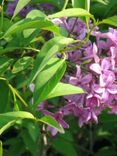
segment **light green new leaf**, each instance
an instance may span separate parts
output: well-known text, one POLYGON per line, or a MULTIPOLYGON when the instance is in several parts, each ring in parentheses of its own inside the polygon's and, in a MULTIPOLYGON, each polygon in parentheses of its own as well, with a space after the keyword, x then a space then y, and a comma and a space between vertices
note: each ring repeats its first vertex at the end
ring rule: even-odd
POLYGON ((0 156, 3 156, 3 152, 2 141, 0 141, 0 156))
POLYGON ((1 128, 0 129, 0 135, 6 130, 15 124, 16 120, 13 120, 11 121, 6 124, 1 128))
POLYGON ((36 59, 35 64, 29 79, 29 82, 34 81, 37 76, 44 68, 47 64, 50 59, 58 52, 64 48, 65 46, 74 42, 74 40, 70 38, 60 37, 56 37, 52 39, 45 43, 36 59))
POLYGON ((15 9, 12 19, 26 6, 31 0, 18 0, 18 2, 15 9))
POLYGON ((82 88, 74 86, 70 84, 60 83, 62 82, 58 83, 54 89, 53 88, 52 92, 50 92, 46 98, 48 99, 51 98, 59 96, 69 95, 74 94, 81 94, 86 93, 82 88))
POLYGON ((26 18, 28 18, 33 19, 37 17, 41 17, 46 18, 46 13, 45 15, 42 11, 34 9, 35 10, 30 11, 27 15, 26 18))
POLYGON ((23 119, 25 118, 29 119, 33 119, 34 121, 35 118, 31 113, 23 111, 16 111, 14 112, 9 112, 0 114, 0 120, 4 119, 8 120, 9 123, 11 120, 23 119))
MULTIPOLYGON (((46 15, 42 12, 43 11, 37 10, 36 9, 31 11, 27 14, 26 18, 29 19, 29 18, 32 19, 39 18, 43 18, 43 21, 45 17, 46 19, 46 15)), ((26 38, 30 36, 36 29, 34 28, 30 29, 27 29, 23 31, 24 37, 26 38)))
POLYGON ((66 67, 65 60, 61 59, 63 60, 58 59, 54 59, 52 60, 50 65, 47 65, 50 67, 48 67, 44 70, 41 72, 40 73, 37 78, 35 87, 34 96, 34 103, 32 107, 35 108, 36 108, 38 104, 42 101, 46 99, 47 95, 50 93, 60 80, 64 74, 64 73, 66 69, 66 67))
POLYGON ((91 14, 87 11, 83 9, 79 8, 69 8, 71 9, 66 9, 57 13, 47 16, 50 18, 55 18, 68 17, 78 17, 87 16, 92 18, 93 20, 94 18, 92 14, 91 14))
POLYGON ((102 23, 110 25, 117 27, 117 15, 115 16, 113 16, 108 18, 101 21, 100 24, 104 24, 102 23))
POLYGON ((61 133, 64 133, 64 129, 62 127, 53 117, 49 116, 45 116, 40 119, 37 120, 48 125, 54 128, 61 133))
POLYGON ((31 113, 23 111, 17 111, 15 112, 9 112, 0 114, 0 135, 7 129, 15 124, 15 122, 19 119, 28 119, 35 120, 35 118, 31 113))

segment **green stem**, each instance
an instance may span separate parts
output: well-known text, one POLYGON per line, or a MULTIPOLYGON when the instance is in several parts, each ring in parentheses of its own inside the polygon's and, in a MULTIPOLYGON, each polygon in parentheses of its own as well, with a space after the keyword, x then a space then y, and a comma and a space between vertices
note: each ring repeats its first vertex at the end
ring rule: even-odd
POLYGON ((13 88, 11 84, 7 84, 9 85, 9 87, 13 93, 14 94, 19 98, 22 103, 22 105, 23 103, 25 107, 28 107, 28 105, 24 100, 19 94, 15 88, 13 88))
POLYGON ((3 24, 4 12, 4 0, 3 0, 1 6, 1 25, 0 23, 1 33, 3 29, 3 24))
POLYGON ((66 8, 68 4, 69 0, 65 0, 64 6, 63 6, 62 10, 66 9, 66 8))
POLYGON ((93 136, 92 127, 92 123, 90 123, 90 125, 89 136, 90 142, 89 149, 90 153, 93 153, 93 136))

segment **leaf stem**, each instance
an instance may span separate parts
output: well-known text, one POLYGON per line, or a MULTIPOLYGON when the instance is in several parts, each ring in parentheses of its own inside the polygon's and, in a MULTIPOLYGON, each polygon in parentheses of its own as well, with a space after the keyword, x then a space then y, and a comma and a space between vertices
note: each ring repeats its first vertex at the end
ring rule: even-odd
POLYGON ((64 6, 63 6, 62 10, 66 9, 66 8, 68 4, 69 0, 65 0, 64 6))
POLYGON ((4 0, 3 0, 1 6, 1 25, 0 23, 1 33, 3 29, 3 24, 4 12, 4 0))
POLYGON ((16 95, 20 100, 25 107, 28 107, 28 105, 24 100, 19 94, 15 88, 10 84, 8 84, 9 88, 11 89, 12 93, 16 95))

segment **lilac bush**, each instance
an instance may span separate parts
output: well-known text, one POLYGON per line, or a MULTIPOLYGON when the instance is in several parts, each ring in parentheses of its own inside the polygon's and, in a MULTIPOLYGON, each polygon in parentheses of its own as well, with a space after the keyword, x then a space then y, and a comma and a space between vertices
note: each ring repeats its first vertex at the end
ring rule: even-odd
MULTIPOLYGON (((117 28, 117 16, 115 16, 100 20, 95 18, 94 15, 89 12, 90 8, 90 1, 86 0, 81 2, 76 0, 69 1, 57 0, 59 1, 47 0, 32 1, 30 0, 16 0, 7 2, 3 0, 0 7, 0 11, 1 15, 0 20, 0 95, 1 102, 0 113, 0 133, 1 137, 0 146, 0 156, 2 155, 4 149, 5 156, 9 155, 18 156, 28 155, 37 156, 37 155, 44 156, 50 156, 49 151, 54 155, 59 154, 55 152, 57 150, 65 156, 76 156, 77 154, 74 149, 78 148, 82 149, 80 155, 94 156, 95 148, 94 146, 98 135, 99 136, 105 135, 110 137, 110 134, 108 130, 112 126, 105 125, 108 127, 100 127, 98 126, 104 122, 108 122, 111 117, 115 120, 117 112, 117 28), (11 132, 12 130, 13 136, 7 138, 7 132, 11 132), (105 113, 108 117, 107 120, 102 118, 100 121, 100 119, 105 113), (84 148, 80 147, 83 141, 84 148), (103 134, 103 128, 107 129, 103 134), (63 146, 62 144, 61 137, 63 140, 63 146), (96 131, 96 126, 98 130, 96 131)), ((97 3, 105 3, 107 2, 101 1, 97 3)), ((112 145, 114 147, 116 143, 112 145)))

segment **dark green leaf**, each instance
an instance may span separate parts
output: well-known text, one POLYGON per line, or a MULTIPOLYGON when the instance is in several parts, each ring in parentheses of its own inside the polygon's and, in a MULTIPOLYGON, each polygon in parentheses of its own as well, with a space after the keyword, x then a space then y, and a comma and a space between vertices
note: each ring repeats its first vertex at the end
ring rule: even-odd
MULTIPOLYGON (((73 141, 69 141, 69 138, 65 139, 67 138, 64 139, 63 137, 58 137, 54 139, 53 142, 53 146, 57 151, 58 152, 65 156, 79 156, 79 155, 76 150, 75 147, 74 143, 73 145, 74 142, 73 141)), ((66 133, 63 135, 64 136, 66 133)))
POLYGON ((102 24, 104 24, 102 23, 110 25, 117 27, 117 16, 112 16, 114 17, 110 17, 106 19, 102 20, 103 21, 99 23, 102 24))
POLYGON ((0 113, 4 113, 4 112, 8 111, 9 107, 9 104, 10 100, 9 102, 10 98, 10 91, 8 85, 5 80, 1 80, 0 78, 0 89, 1 87, 0 92, 0 113))

